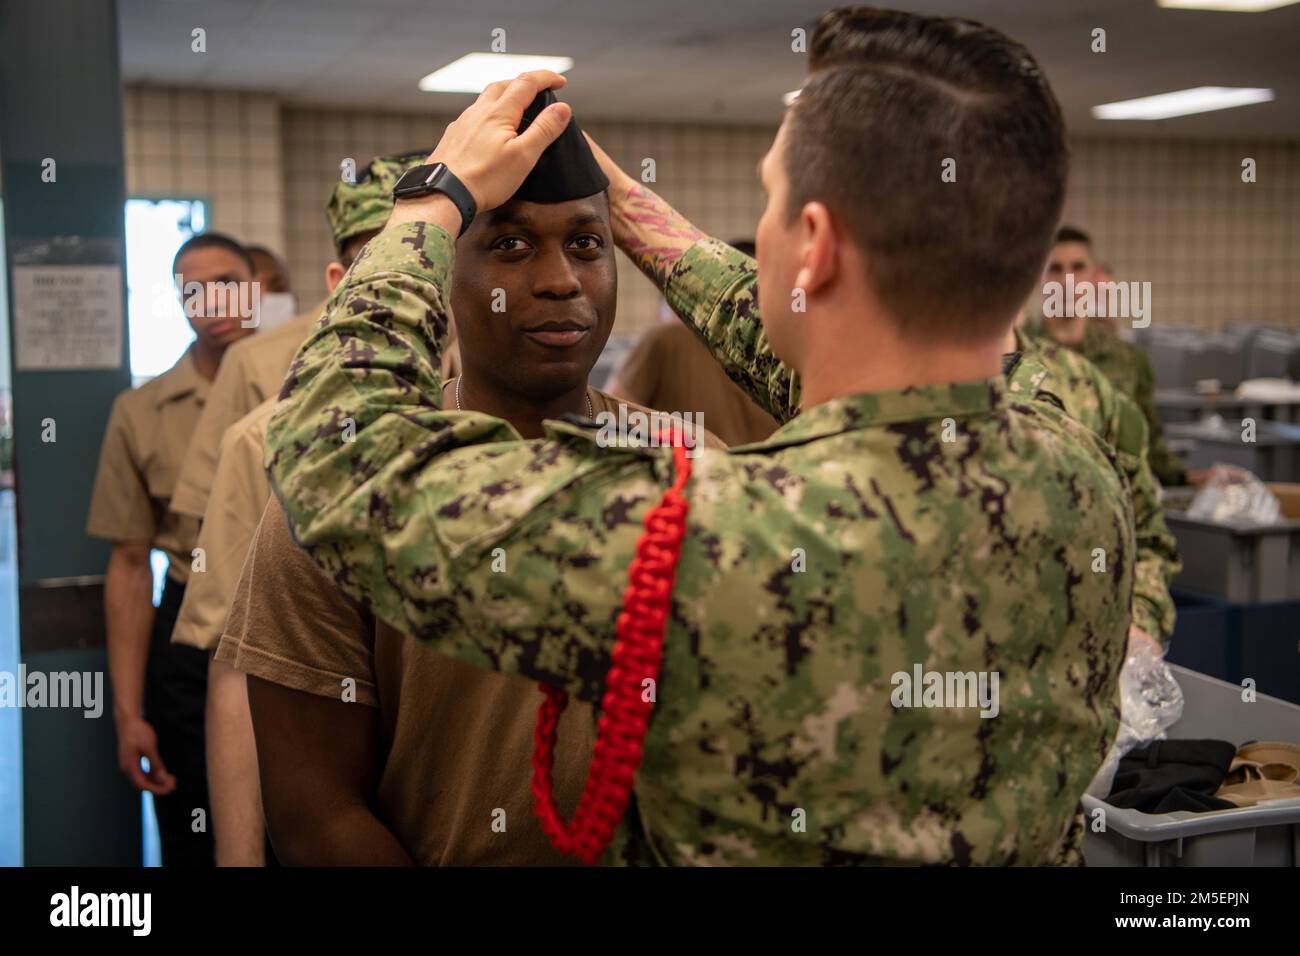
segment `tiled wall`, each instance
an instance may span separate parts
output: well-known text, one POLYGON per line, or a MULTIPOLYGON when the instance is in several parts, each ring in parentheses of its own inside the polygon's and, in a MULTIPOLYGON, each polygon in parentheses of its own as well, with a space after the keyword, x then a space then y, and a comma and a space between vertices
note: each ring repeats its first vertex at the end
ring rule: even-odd
POLYGON ((128 196, 195 198, 206 199, 211 228, 228 233, 247 242, 264 244, 276 250, 286 248, 280 117, 282 111, 275 97, 263 94, 162 87, 126 87, 123 103, 128 196))
MULTIPOLYGON (((1077 140, 1066 220, 1093 233, 1099 253, 1120 279, 1152 281, 1152 316, 1155 323, 1212 325, 1236 319, 1300 327, 1300 143, 1201 143, 1127 139, 1077 140), (1248 156, 1257 160, 1258 182, 1241 183, 1241 159, 1248 156)), ((345 157, 363 164, 373 155, 430 146, 449 117, 282 106, 261 95, 129 88, 126 101, 129 189, 137 194, 197 193, 211 198, 214 227, 286 250, 301 303, 324 295, 323 269, 333 251, 322 210, 345 157)), ((645 157, 656 160, 656 190, 709 232, 726 238, 752 237, 764 200, 754 171, 774 132, 769 128, 591 122, 586 127, 624 168, 640 173, 645 157)), ((653 321, 658 296, 648 282, 620 256, 619 332, 633 332, 653 321)))
POLYGON ((1205 143, 1107 139, 1076 142, 1066 220, 1092 233, 1096 251, 1121 280, 1151 281, 1152 324, 1216 326, 1238 320, 1300 327, 1300 143, 1205 143), (1242 160, 1248 157, 1256 160, 1256 183, 1242 182, 1242 160))

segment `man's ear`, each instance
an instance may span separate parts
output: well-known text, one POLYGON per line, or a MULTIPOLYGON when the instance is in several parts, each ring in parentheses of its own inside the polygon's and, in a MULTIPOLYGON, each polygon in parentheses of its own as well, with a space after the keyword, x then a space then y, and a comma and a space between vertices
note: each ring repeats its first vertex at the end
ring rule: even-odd
POLYGON ((804 291, 806 296, 811 297, 836 279, 840 266, 841 245, 843 240, 828 209, 823 203, 814 201, 806 204, 800 212, 796 241, 800 251, 800 266, 796 278, 796 286, 804 291))
POLYGON ((329 292, 332 294, 348 270, 341 262, 335 261, 330 262, 325 271, 325 276, 329 292))

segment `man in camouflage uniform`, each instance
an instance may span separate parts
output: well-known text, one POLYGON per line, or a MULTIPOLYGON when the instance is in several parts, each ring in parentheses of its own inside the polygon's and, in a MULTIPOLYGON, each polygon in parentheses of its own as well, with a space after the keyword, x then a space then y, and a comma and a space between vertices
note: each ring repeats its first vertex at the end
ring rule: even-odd
MULTIPOLYGON (((1115 448, 1133 495, 1137 549, 1131 636, 1167 644, 1174 628, 1175 610, 1169 587, 1181 566, 1175 540, 1165 523, 1160 505, 1160 489, 1148 458, 1150 450, 1147 420, 1152 420, 1158 444, 1154 450, 1164 474, 1170 475, 1170 455, 1160 436, 1145 357, 1138 351, 1136 362, 1110 327, 1091 328, 1080 352, 1061 346, 1047 336, 1030 336, 1018 325, 1007 333, 1003 350, 1015 358, 1007 373, 1011 395, 1047 397, 1115 448), (1146 386, 1129 378, 1147 368, 1146 386), (1107 368, 1101 369, 1084 355, 1105 358, 1107 368), (1140 407, 1128 396, 1144 395, 1149 403, 1140 407)), ((821 17, 813 33, 808 56, 810 73, 875 57, 879 32, 898 16, 894 12, 865 7, 845 7, 832 10, 821 17)), ((1057 279, 1071 264, 1085 281, 1105 278, 1104 271, 1094 263, 1088 238, 1075 230, 1059 230, 1048 270, 1057 279), (1082 239, 1082 243, 1062 244, 1063 240, 1082 239)), ((628 231, 644 245, 649 237, 632 222, 628 231)), ((735 296, 752 295, 752 291, 741 284, 732 287, 735 296)), ((737 258, 731 263, 740 271, 753 265, 737 258)))
MULTIPOLYGON (((1168 588, 1181 566, 1174 537, 1167 528, 1160 505, 1160 490, 1147 462, 1147 428, 1141 411, 1086 358, 1045 338, 1030 336, 1018 328, 1008 331, 1004 348, 1010 361, 1007 371, 1009 395, 1021 398, 1046 398, 1114 447, 1133 496, 1137 550, 1132 625, 1140 636, 1166 645, 1173 631, 1176 610, 1168 588)), ((724 308, 734 314, 758 315, 755 260, 729 245, 718 242, 714 246, 715 263, 712 269, 698 270, 689 289, 690 298, 673 303, 683 316, 698 313, 700 309, 724 308)), ((637 221, 624 217, 619 238, 624 247, 650 247, 650 233, 637 221)), ((609 176, 617 175, 617 167, 596 147, 609 176)), ((673 227, 680 230, 695 230, 689 222, 681 218, 673 227)), ((655 280, 657 270, 649 268, 646 273, 655 280)))
MULTIPOLYGON (((669 300, 738 383, 785 425, 767 441, 732 453, 699 451, 686 492, 691 510, 677 573, 657 700, 616 859, 665 863, 1032 863, 1059 860, 1077 845, 1076 805, 1117 730, 1116 686, 1130 611, 1134 545, 1127 487, 1104 442, 1045 402, 1014 402, 1000 374, 1001 341, 1017 303, 1032 288, 1064 193, 1065 141, 1058 107, 1027 51, 987 28, 903 15, 883 70, 830 71, 809 81, 762 166, 772 197, 758 231, 759 267, 772 276, 760 326, 751 313, 701 301, 697 287, 719 283, 719 243, 665 226, 655 253, 669 300), (925 198, 900 205, 933 239, 907 265, 907 288, 887 288, 864 262, 852 189, 862 185, 925 198), (1002 686, 998 716, 983 720, 972 708, 895 705, 890 688, 914 668, 942 674, 994 672, 1002 686), (925 138, 897 134, 906 120, 951 129, 956 109, 993 154, 969 150, 963 188, 931 179, 910 154, 925 138), (985 289, 948 285, 948 308, 932 296, 933 246, 957 234, 965 245, 1015 262, 985 289), (1008 185, 1040 194, 1041 222, 994 201, 1008 185), (1016 120, 1004 143, 982 128, 1011 112, 1016 120), (869 156, 889 156, 878 180, 857 168, 869 156), (853 225, 853 242, 829 225, 839 217, 853 225), (986 91, 987 97, 952 97, 951 89, 986 91), (816 255, 800 258, 798 228, 816 255), (806 318, 786 304, 806 294, 806 318), (945 81, 909 83, 908 70, 945 81)), ((521 442, 501 420, 442 410, 435 401, 459 208, 439 195, 397 205, 389 225, 363 252, 292 368, 268 435, 268 467, 297 539, 339 582, 400 628, 463 660, 540 679, 595 702, 604 687, 620 593, 608 585, 626 572, 645 511, 672 479, 672 455, 663 447, 600 447, 590 422, 548 422, 546 439, 521 442), (508 554, 510 572, 491 572, 494 550, 508 554)), ((430 158, 458 174, 482 210, 506 199, 569 115, 557 104, 516 135, 520 114, 541 88, 562 86, 563 78, 541 71, 488 89, 448 130, 430 158)), ((680 218, 625 176, 610 187, 613 217, 680 218)))
MULTIPOLYGON (((1154 374, 1149 360, 1139 348, 1119 338, 1104 320, 1077 315, 1045 317, 1041 326, 1032 330, 1037 335, 1050 338, 1085 357, 1102 372, 1115 388, 1132 400, 1141 410, 1146 420, 1149 434, 1149 462, 1152 471, 1162 485, 1182 485, 1188 483, 1184 463, 1166 445, 1163 438, 1163 426, 1156 407, 1154 374)), ((1066 226, 1059 230, 1045 269, 1044 282, 1064 283, 1073 275, 1074 289, 1106 280, 1106 273, 1093 254, 1090 236, 1074 227, 1066 226)))
POLYGON ((1181 565, 1176 542, 1162 515, 1160 488, 1149 465, 1146 423, 1141 411, 1124 393, 1114 387, 1098 367, 1076 352, 1028 335, 1018 328, 1014 330, 1014 350, 1021 357, 1009 375, 1011 392, 1016 393, 1021 382, 1027 392, 1035 384, 1040 396, 1056 400, 1066 413, 1111 444, 1126 476, 1133 499, 1137 553, 1130 635, 1167 645, 1175 625, 1175 607, 1169 588, 1181 565), (1036 379, 1034 369, 1041 368, 1044 374, 1036 379))

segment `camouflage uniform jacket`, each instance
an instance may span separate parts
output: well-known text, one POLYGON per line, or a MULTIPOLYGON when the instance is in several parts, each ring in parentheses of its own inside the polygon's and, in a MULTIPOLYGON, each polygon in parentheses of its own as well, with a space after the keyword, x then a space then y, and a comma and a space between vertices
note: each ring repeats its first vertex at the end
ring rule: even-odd
MULTIPOLYGON (((1117 687, 1131 603, 1134 546, 1127 490, 1105 444, 1047 403, 1013 403, 1001 379, 841 397, 805 411, 765 442, 739 451, 699 450, 686 491, 690 507, 656 698, 631 807, 610 861, 680 864, 1038 863, 1062 860, 1077 841, 1076 805, 1117 730, 1117 687), (928 706, 935 675, 978 674, 998 679, 997 717, 980 718, 980 706, 928 706), (1103 574, 1092 571, 1095 548, 1110 556, 1103 574)), ((601 695, 626 574, 644 515, 672 479, 668 448, 599 447, 592 422, 549 421, 545 439, 524 441, 501 419, 439 407, 438 357, 446 336, 453 239, 436 225, 419 223, 390 228, 368 244, 291 367, 268 436, 266 462, 296 538, 343 588, 398 628, 461 660, 545 681, 593 702, 601 695)), ((701 305, 692 317, 714 352, 767 403, 797 391, 751 318, 719 303, 701 305)), ((707 241, 679 260, 674 283, 718 266, 707 241)))
MULTIPOLYGON (((1082 342, 1070 348, 1094 364, 1116 389, 1133 401, 1142 411, 1148 426, 1148 459, 1151 471, 1163 486, 1186 485, 1186 470, 1181 460, 1166 445, 1163 438, 1163 426, 1156 407, 1154 374, 1149 360, 1139 347, 1123 340, 1097 322, 1088 322, 1082 342)), ((1038 336, 1053 341, 1045 330, 1038 329, 1038 336)))
MULTIPOLYGON (((1054 396, 1066 413, 1089 428, 1117 450, 1117 458, 1131 488, 1137 549, 1132 623, 1165 644, 1175 628, 1175 607, 1168 588, 1181 567, 1176 541, 1166 524, 1161 506, 1161 490, 1147 462, 1147 428, 1142 412, 1091 363, 1080 354, 1016 329, 1017 347, 1023 354, 1038 360, 1047 370, 1047 378, 1039 384, 1040 391, 1054 396)), ((1013 394, 1016 374, 1012 372, 1013 394)))
MULTIPOLYGON (((1147 427, 1141 410, 1094 365, 1078 353, 1040 336, 1032 336, 1016 329, 1017 349, 1037 362, 1021 361, 1013 365, 1008 387, 1014 397, 1043 397, 1043 392, 1069 415, 1112 446, 1131 489, 1135 521, 1136 553, 1132 623, 1165 644, 1174 631, 1175 607, 1168 588, 1181 567, 1175 539, 1167 527, 1161 507, 1160 489, 1147 462, 1147 427), (1033 374, 1040 367, 1047 376, 1033 374)), ((756 323, 757 297, 753 259, 722 243, 708 244, 714 268, 694 270, 689 276, 681 274, 669 287, 670 302, 679 315, 686 317, 715 310, 724 322, 734 313, 756 323)), ((744 350, 753 347, 749 341, 742 343, 739 360, 728 364, 729 372, 745 387, 762 389, 767 398, 765 406, 783 421, 793 416, 798 405, 797 378, 778 375, 758 382, 749 377, 744 350)), ((767 370, 785 372, 784 366, 768 365, 767 370)))

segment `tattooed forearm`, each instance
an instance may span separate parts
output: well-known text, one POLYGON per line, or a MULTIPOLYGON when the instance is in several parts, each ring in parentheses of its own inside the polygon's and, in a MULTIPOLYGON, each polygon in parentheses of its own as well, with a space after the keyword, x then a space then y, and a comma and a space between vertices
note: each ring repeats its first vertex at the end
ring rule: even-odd
POLYGON ((624 189, 610 189, 612 226, 615 242, 661 290, 665 288, 672 267, 686 250, 708 236, 687 220, 654 192, 637 183, 624 189))

